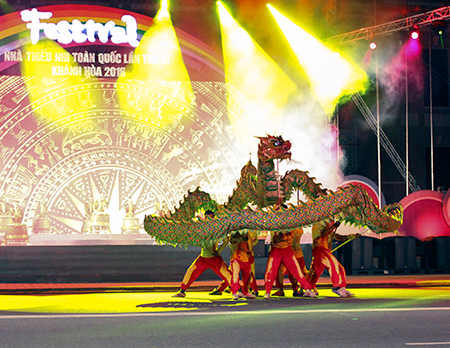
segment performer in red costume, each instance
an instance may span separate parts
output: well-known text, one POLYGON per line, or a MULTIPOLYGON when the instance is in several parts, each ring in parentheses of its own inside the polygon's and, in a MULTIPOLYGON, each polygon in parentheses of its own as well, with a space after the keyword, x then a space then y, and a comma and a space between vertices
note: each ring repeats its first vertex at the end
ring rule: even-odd
POLYGON ((265 290, 266 292, 264 298, 268 299, 274 282, 278 274, 278 270, 281 263, 283 263, 288 271, 289 271, 300 284, 302 288, 306 289, 304 296, 307 297, 314 297, 318 296, 311 290, 313 288, 305 278, 300 266, 296 258, 292 249, 292 240, 294 237, 294 231, 284 231, 282 232, 271 232, 272 236, 265 277, 265 290))
MULTIPOLYGON (((205 243, 201 250, 201 254, 197 257, 188 269, 183 279, 179 292, 172 297, 184 297, 186 296, 185 292, 196 279, 207 269, 211 269, 222 279, 229 285, 231 282, 231 275, 220 253, 227 245, 229 239, 225 239, 219 248, 217 241, 209 241, 205 243)), ((204 213, 208 216, 214 217, 214 213, 209 210, 204 213)))
POLYGON ((355 295, 346 290, 346 275, 344 267, 339 262, 331 252, 332 243, 333 239, 344 241, 359 238, 360 234, 343 236, 336 233, 337 228, 340 226, 340 222, 332 221, 328 223, 318 223, 313 225, 312 232, 313 241, 312 252, 313 260, 310 267, 310 271, 308 277, 309 282, 315 287, 319 277, 320 277, 326 268, 330 274, 333 287, 332 291, 341 297, 349 297, 355 295))
MULTIPOLYGON (((275 281, 275 285, 278 291, 271 295, 276 296, 285 296, 284 291, 284 286, 283 282, 285 274, 287 273, 289 279, 293 290, 293 297, 303 297, 303 289, 299 285, 297 281, 293 275, 286 268, 283 263, 281 263, 279 269, 277 277, 275 281)), ((303 228, 298 228, 293 230, 292 229, 293 236, 291 240, 291 247, 304 276, 306 277, 309 273, 305 263, 303 252, 300 243, 303 233, 303 228)))
POLYGON ((252 264, 254 260, 253 251, 253 247, 255 238, 257 242, 257 236, 249 232, 245 233, 235 232, 230 239, 230 251, 231 249, 230 265, 232 277, 231 286, 233 297, 234 300, 242 296, 243 297, 252 299, 256 296, 249 292, 248 288, 249 282, 253 291, 258 291, 255 278, 252 271, 252 264), (242 273, 242 295, 238 292, 240 289, 240 273, 242 273))
MULTIPOLYGON (((253 247, 258 243, 258 233, 255 231, 248 230, 238 231, 232 234, 229 242, 231 254, 230 257, 230 266, 229 268, 232 275, 231 288, 233 299, 237 299, 243 297, 251 299, 255 298, 258 292, 258 289, 254 272, 254 258, 253 247), (240 275, 242 272, 242 289, 240 282, 240 275), (249 293, 249 284, 254 293, 249 293)), ((227 286, 226 282, 224 280, 219 286, 210 293, 210 295, 221 295, 227 286)))

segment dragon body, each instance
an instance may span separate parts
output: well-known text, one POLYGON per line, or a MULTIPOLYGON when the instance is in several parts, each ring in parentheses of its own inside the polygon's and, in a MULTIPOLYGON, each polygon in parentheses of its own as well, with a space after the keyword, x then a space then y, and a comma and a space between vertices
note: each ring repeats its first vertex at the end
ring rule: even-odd
POLYGON ((215 211, 218 209, 218 204, 212 199, 208 193, 204 192, 198 188, 193 191, 188 191, 188 194, 184 196, 184 200, 180 203, 179 207, 175 209, 173 213, 171 212, 165 217, 170 217, 170 219, 177 221, 182 220, 191 219, 195 217, 199 209, 215 211))
POLYGON ((258 149, 258 169, 249 162, 241 169, 241 176, 227 203, 219 205, 210 198, 209 194, 203 192, 199 189, 188 193, 184 200, 174 212, 162 217, 146 216, 144 220, 144 229, 159 242, 182 246, 193 245, 201 246, 205 241, 224 239, 231 231, 244 229, 259 230, 282 230, 311 225, 318 222, 334 220, 360 227, 367 227, 376 233, 394 232, 401 226, 403 219, 402 207, 396 203, 380 209, 376 206, 368 195, 360 186, 350 185, 331 191, 323 189, 305 171, 291 170, 279 179, 276 174, 274 160, 290 159, 291 144, 280 137, 261 137, 258 149), (301 190, 307 198, 307 202, 299 202, 294 207, 291 203, 287 209, 279 205, 288 200, 295 189, 301 190), (194 218, 195 211, 215 208, 215 218, 206 217, 205 220, 194 218), (249 208, 249 203, 257 207, 253 209, 249 208), (277 209, 272 208, 276 205, 277 209))

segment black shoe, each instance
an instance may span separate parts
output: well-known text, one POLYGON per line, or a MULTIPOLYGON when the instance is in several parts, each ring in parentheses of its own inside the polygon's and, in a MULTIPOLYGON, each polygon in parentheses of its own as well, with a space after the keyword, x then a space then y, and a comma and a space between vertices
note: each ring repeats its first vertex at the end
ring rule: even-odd
POLYGON ((222 295, 222 291, 221 291, 218 289, 214 289, 213 291, 208 294, 211 295, 222 295))
POLYGON ((303 297, 303 293, 304 293, 303 289, 300 289, 300 291, 294 291, 293 293, 293 297, 303 297))

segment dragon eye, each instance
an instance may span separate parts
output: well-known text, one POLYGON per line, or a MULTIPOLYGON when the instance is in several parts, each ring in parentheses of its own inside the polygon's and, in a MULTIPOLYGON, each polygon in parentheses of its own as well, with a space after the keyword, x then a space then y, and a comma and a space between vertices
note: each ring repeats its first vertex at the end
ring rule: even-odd
POLYGON ((271 140, 271 142, 272 142, 274 146, 279 146, 280 144, 278 140, 271 140))

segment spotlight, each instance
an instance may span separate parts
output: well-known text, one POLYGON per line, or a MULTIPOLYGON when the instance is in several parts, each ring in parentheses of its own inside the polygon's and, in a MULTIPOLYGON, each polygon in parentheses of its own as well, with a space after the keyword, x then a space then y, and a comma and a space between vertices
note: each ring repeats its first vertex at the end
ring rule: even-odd
POLYGON ((375 50, 377 46, 375 42, 371 42, 369 45, 370 49, 374 50, 374 48, 375 50))
POLYGON ((445 31, 448 25, 446 21, 442 21, 438 20, 432 23, 432 30, 437 34, 441 36, 445 31))
POLYGON ((410 37, 415 40, 419 38, 419 27, 416 25, 415 24, 411 30, 411 32, 410 37))
POLYGON ((447 27, 447 22, 445 21, 438 20, 433 22, 432 23, 432 29, 435 33, 439 35, 439 39, 441 43, 441 45, 444 49, 444 45, 443 34, 445 31, 447 27))

